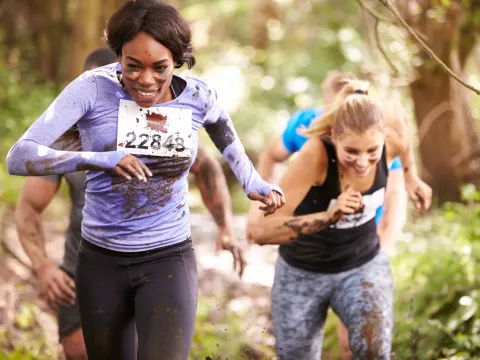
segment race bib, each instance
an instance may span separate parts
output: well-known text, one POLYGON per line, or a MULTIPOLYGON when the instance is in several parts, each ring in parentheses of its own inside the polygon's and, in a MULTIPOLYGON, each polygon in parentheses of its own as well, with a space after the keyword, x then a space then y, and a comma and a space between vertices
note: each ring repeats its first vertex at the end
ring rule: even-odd
POLYGON ((190 109, 159 107, 143 108, 139 106, 133 101, 125 100, 121 100, 119 109, 117 139, 117 150, 125 151, 131 154, 144 155, 150 155, 162 157, 191 157, 192 139, 192 110, 190 109))
MULTIPOLYGON (((332 228, 343 229, 353 228, 362 225, 375 218, 376 214, 378 208, 383 205, 385 194, 385 187, 379 189, 372 194, 368 195, 363 195, 362 197, 364 208, 362 212, 358 214, 344 215, 342 219, 333 225, 329 226, 332 228)), ((336 203, 337 199, 332 199, 329 204, 328 209, 336 203)))

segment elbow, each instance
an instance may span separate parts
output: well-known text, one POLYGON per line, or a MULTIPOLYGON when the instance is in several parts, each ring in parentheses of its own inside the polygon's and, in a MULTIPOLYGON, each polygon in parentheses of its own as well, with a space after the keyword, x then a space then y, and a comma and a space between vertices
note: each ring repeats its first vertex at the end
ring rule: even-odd
POLYGON ((42 175, 36 171, 33 165, 33 161, 28 159, 34 159, 36 154, 36 153, 29 142, 21 139, 10 149, 6 157, 6 169, 9 175, 14 175, 21 176, 38 175, 42 175))
POLYGON ((6 169, 9 175, 22 175, 19 170, 17 164, 18 163, 16 160, 14 151, 11 149, 8 154, 6 158, 6 169))
POLYGON ((20 166, 22 165, 22 161, 16 156, 14 152, 10 151, 6 158, 6 169, 8 174, 12 175, 23 176, 27 176, 29 175, 26 170, 26 166, 20 166))

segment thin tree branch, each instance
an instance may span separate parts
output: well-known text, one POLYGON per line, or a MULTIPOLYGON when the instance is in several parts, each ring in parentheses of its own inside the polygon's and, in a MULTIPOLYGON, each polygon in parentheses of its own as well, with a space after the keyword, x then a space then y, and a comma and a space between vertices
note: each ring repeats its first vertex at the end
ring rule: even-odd
POLYGON ((397 21, 393 18, 386 17, 377 12, 372 8, 367 5, 364 0, 357 0, 357 1, 363 9, 364 9, 372 16, 380 21, 387 23, 393 24, 397 24, 397 21))
POLYGON ((480 144, 476 144, 471 148, 463 148, 461 152, 460 152, 450 159, 450 163, 455 167, 460 165, 466 161, 471 161, 472 159, 470 158, 480 157, 480 144))
POLYGON ((439 59, 433 51, 429 47, 416 33, 407 23, 400 14, 394 5, 388 0, 378 0, 381 4, 385 6, 395 17, 399 22, 409 33, 413 37, 416 42, 422 46, 422 47, 428 54, 431 57, 440 65, 443 70, 460 83, 465 87, 473 91, 478 95, 480 95, 480 90, 469 84, 464 81, 449 68, 443 61, 439 59))
MULTIPOLYGON (((382 15, 372 8, 366 4, 364 0, 357 0, 357 1, 362 8, 367 11, 370 15, 376 19, 377 19, 382 22, 394 25, 398 25, 398 21, 396 19, 387 17, 382 15)), ((420 37, 425 41, 427 40, 427 36, 424 34, 415 29, 413 29, 417 34, 420 37)))
POLYGON ((386 52, 381 43, 381 40, 379 34, 379 28, 380 20, 377 18, 375 18, 374 29, 374 36, 376 44, 380 52, 391 68, 395 76, 400 72, 398 70, 388 56, 386 52))
POLYGON ((432 109, 428 113, 421 122, 418 133, 419 140, 422 141, 435 121, 439 119, 441 115, 448 111, 451 111, 451 107, 448 101, 444 101, 437 105, 432 109))

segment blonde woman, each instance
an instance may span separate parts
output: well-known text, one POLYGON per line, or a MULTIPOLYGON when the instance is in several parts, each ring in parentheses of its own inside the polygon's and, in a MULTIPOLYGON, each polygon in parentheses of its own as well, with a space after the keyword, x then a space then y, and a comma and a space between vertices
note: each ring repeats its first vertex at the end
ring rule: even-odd
MULTIPOLYGON (((406 160, 405 171, 414 171, 405 154, 408 147, 408 133, 403 119, 398 116, 401 109, 393 105, 386 112, 369 96, 366 83, 353 80, 346 84, 328 110, 314 121, 306 131, 310 138, 290 165, 280 185, 290 202, 271 217, 263 218, 251 235, 257 244, 280 244, 280 255, 277 263, 272 295, 272 319, 278 355, 284 360, 297 359, 320 359, 323 333, 328 307, 332 308, 339 316, 348 329, 349 339, 353 360, 390 359, 393 319, 393 284, 388 257, 381 251, 375 218, 377 208, 383 203, 387 189, 388 168, 396 156, 403 156, 406 160)), ((423 210, 430 206, 431 192, 429 186, 420 181, 423 203, 423 210)))

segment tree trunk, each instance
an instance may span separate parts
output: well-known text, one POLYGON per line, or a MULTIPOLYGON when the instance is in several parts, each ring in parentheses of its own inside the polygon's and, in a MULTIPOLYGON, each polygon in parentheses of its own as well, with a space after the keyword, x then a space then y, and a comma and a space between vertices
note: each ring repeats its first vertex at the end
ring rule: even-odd
POLYGON ((278 19, 277 8, 275 2, 272 0, 253 0, 252 32, 252 43, 255 49, 263 50, 267 50, 269 43, 268 24, 268 20, 273 19, 278 19))
MULTIPOLYGON (((460 200, 460 186, 469 182, 479 183, 480 171, 478 164, 480 157, 480 131, 477 123, 472 114, 468 91, 441 69, 437 63, 421 50, 418 55, 424 62, 416 69, 418 77, 409 87, 414 104, 414 109, 420 137, 420 155, 423 166, 423 177, 431 186, 440 203, 460 200)), ((468 55, 473 47, 471 37, 460 37, 461 32, 465 32, 463 25, 467 22, 472 10, 464 8, 460 1, 452 0, 446 9, 443 23, 438 16, 431 17, 426 14, 433 9, 431 0, 418 0, 420 11, 407 0, 397 2, 404 17, 410 25, 427 36, 429 45, 441 60, 463 79, 463 69, 468 55)))
POLYGON ((76 11, 76 16, 73 40, 71 43, 72 48, 71 51, 69 75, 69 80, 72 80, 84 71, 84 62, 89 53, 102 46, 101 38, 103 29, 102 26, 102 2, 97 0, 83 0, 78 3, 78 7, 76 11))

